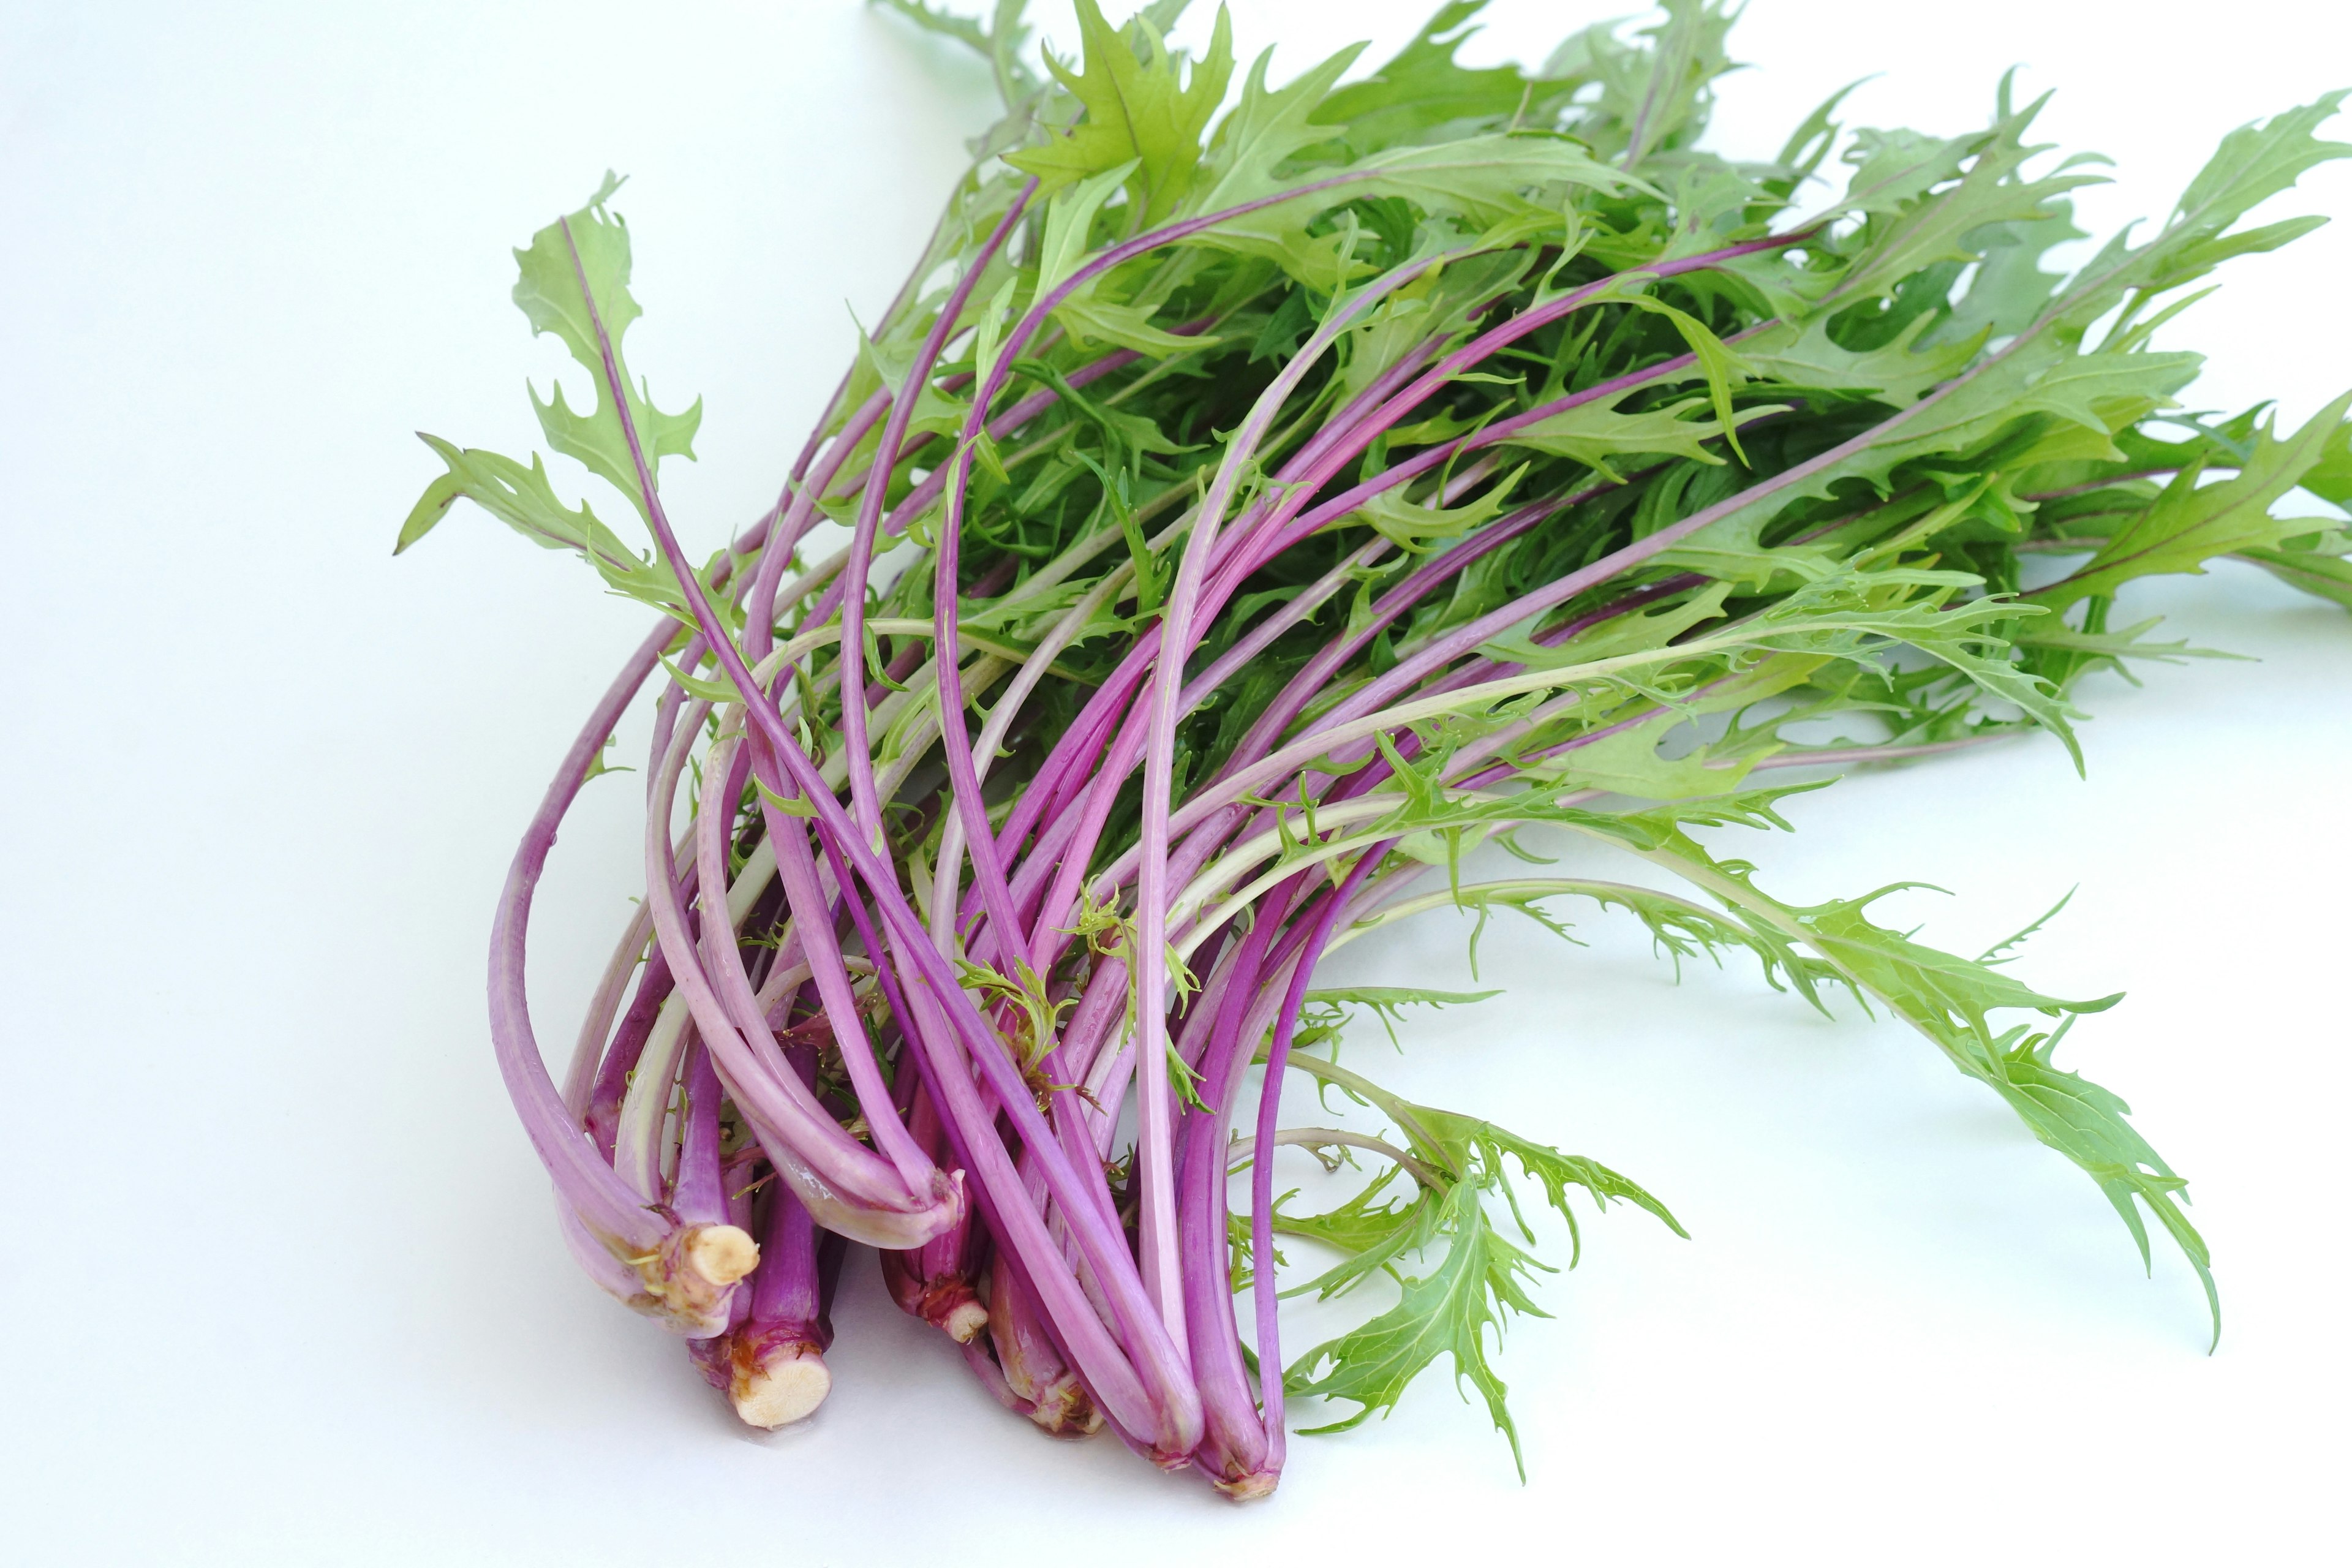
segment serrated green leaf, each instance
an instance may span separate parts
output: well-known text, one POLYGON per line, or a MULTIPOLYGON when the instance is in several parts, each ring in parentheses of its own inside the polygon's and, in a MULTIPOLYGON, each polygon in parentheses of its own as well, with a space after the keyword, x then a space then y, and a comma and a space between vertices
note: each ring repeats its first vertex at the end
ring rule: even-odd
POLYGON ((2202 485, 2202 464, 2186 468, 2150 506, 2126 521, 2088 563, 2066 578, 2028 595, 2032 601, 2059 611, 2087 596, 2111 596, 2121 584, 2144 575, 2200 572, 2206 560, 2241 550, 2274 547, 2284 539, 2311 531, 2308 520, 2273 518, 2267 509, 2298 483, 2321 458, 2352 405, 2352 394, 2346 394, 2283 440, 2275 437, 2268 422, 2257 432, 2252 451, 2236 477, 2202 485))
POLYGON ((1506 1402, 1507 1386, 1492 1368, 1486 1339, 1490 1329, 1499 1342, 1504 1310, 1545 1316, 1527 1294, 1522 1279, 1542 1266, 1494 1232, 1480 1206, 1477 1188, 1465 1182, 1449 1192, 1438 1224, 1453 1239, 1440 1266, 1423 1278, 1406 1279, 1399 1304, 1350 1333, 1318 1345, 1295 1361, 1284 1375, 1290 1394, 1355 1404, 1357 1410, 1340 1421, 1304 1430, 1322 1434, 1350 1428, 1374 1414, 1393 1408, 1408 1384, 1442 1354, 1453 1357, 1458 1384, 1465 1380, 1477 1389, 1496 1428, 1506 1434, 1523 1479, 1524 1462, 1506 1402))
MULTIPOLYGON (((1879 216, 1864 230, 1864 246, 1838 273, 1821 303, 1834 310, 1887 295, 1902 280, 1937 263, 1978 260, 1987 241, 2003 237, 2002 226, 2042 223, 2063 215, 2054 204, 2069 191, 2095 182, 2096 177, 2061 170, 2030 182, 2022 177, 2022 165, 2046 148, 2026 145, 2022 137, 2042 106, 2040 101, 2001 120, 1965 147, 1966 169, 1946 187, 1892 205, 1882 200, 1864 204, 1879 216)), ((1908 178, 1894 178, 1881 195, 1948 174, 1951 143, 1916 161, 1908 178)))
POLYGON ((528 247, 515 251, 519 275, 512 296, 537 332, 554 333, 590 374, 597 394, 587 413, 572 408, 559 382, 546 403, 530 388, 532 403, 551 447, 580 461, 623 492, 644 516, 648 503, 607 382, 616 382, 626 399, 647 472, 656 474, 662 457, 692 457, 691 441, 700 421, 700 400, 680 414, 658 411, 643 383, 630 380, 623 352, 623 337, 642 311, 628 289, 631 270, 630 237, 625 222, 605 205, 622 182, 611 173, 584 207, 538 231, 528 247))
POLYGON ((1383 536, 1408 551, 1423 552, 1462 537, 1485 525, 1502 510, 1527 468, 1524 464, 1463 505, 1450 509, 1407 500, 1402 488, 1389 489, 1371 499, 1356 513, 1383 536))
POLYGON ((482 449, 461 447, 421 431, 418 436, 440 457, 448 470, 430 484, 403 527, 395 554, 425 536, 460 496, 473 501, 542 548, 578 551, 614 590, 673 615, 685 616, 684 596, 667 564, 648 562, 634 552, 583 504, 567 509, 555 495, 542 461, 535 453, 528 468, 509 458, 482 449))
POLYGON ((1366 77, 1333 91, 1317 111, 1319 119, 1334 129, 1344 129, 1350 145, 1362 153, 1424 140, 1433 132, 1471 122, 1508 121, 1527 105, 1531 84, 1516 65, 1467 68, 1455 61, 1460 48, 1478 30, 1472 23, 1487 0, 1446 0, 1405 47, 1366 77))
POLYGON ((1868 350, 1848 350, 1831 338, 1829 316, 1819 314, 1801 323, 1778 322, 1740 342, 1739 356, 1761 388, 1828 391, 1868 395, 1898 408, 1909 406, 1935 386, 1951 378, 1974 360, 1981 345, 1979 338, 1938 342, 1928 334, 1934 320, 1923 314, 1893 341, 1868 350))
MULTIPOLYGON (((1711 465, 1721 465, 1727 460, 1706 444, 1727 435, 1730 427, 1717 419, 1685 418, 1692 410, 1710 405, 1708 397, 1687 398, 1656 408, 1630 413, 1619 410, 1622 396, 1589 402, 1517 428, 1506 438, 1508 444, 1580 462, 1613 482, 1623 479, 1610 459, 1632 457, 1679 457, 1711 465)), ((1737 410, 1738 425, 1787 411, 1787 405, 1767 405, 1737 410)))
POLYGON ((1685 877, 1724 902, 1813 948, 1846 980, 1931 1040, 1958 1069, 2000 1094, 2041 1142, 2063 1153, 2091 1176, 2130 1230, 2145 1261, 2148 1256, 2148 1237, 2138 1205, 2156 1215, 2196 1271, 2206 1291, 2217 1341, 2221 1314, 2207 1247, 2179 1205, 2183 1184, 2125 1118, 2128 1109, 2118 1097, 2053 1065, 2050 1055, 2074 1018, 2114 1005, 2120 994, 2083 1002, 2064 1001, 2026 986, 2001 969, 1931 949, 1871 922, 1863 911, 1887 891, 1801 909, 1780 903, 1756 888, 1747 867, 1716 861, 1685 835, 1644 856, 1685 877), (2022 1025, 1994 1033, 1989 1015, 2005 1009, 2025 1009, 2063 1020, 2054 1031, 2030 1035, 2022 1025))
POLYGON ((2352 553, 2352 541, 2346 542, 2344 553, 2248 547, 2236 553, 2260 564, 2275 576, 2299 589, 2352 610, 2352 560, 2346 559, 2346 553, 2352 553))
POLYGON ((1202 153, 1201 136, 1224 97, 1233 68, 1230 17, 1221 6, 1207 52, 1186 71, 1183 58, 1171 54, 1156 28, 1141 21, 1141 53, 1106 20, 1096 0, 1076 0, 1084 47, 1081 72, 1047 55, 1046 67, 1085 110, 1085 120, 1042 147, 1010 154, 1005 162, 1038 178, 1048 191, 1123 167, 1136 216, 1130 221, 1136 230, 1155 226, 1178 208, 1191 189, 1202 153))

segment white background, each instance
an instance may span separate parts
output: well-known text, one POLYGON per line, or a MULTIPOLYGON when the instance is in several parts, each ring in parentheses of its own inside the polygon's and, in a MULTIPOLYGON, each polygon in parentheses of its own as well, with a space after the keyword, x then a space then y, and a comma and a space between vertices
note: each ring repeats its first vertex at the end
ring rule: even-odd
MULTIPOLYGON (((835 1396, 808 1429, 755 1438, 693 1377, 677 1346, 576 1278, 491 1065, 480 1002, 486 922, 515 835, 643 616, 469 511, 395 564, 390 541, 435 464, 409 429, 517 452, 536 440, 522 383, 562 363, 509 304, 509 247, 621 168, 646 315, 629 348, 665 401, 707 396, 698 465, 673 467, 673 508, 701 551, 761 508, 852 344, 845 301, 871 315, 891 292, 988 107, 975 67, 845 0, 753 6, 25 6, 0 17, 5 626, 5 1240, 0 1247, 0 1556, 27 1564, 1192 1562, 1438 1556, 1609 1563, 2315 1562, 2343 1550, 2345 888, 2352 870, 2352 618, 2242 570, 2145 585, 2132 601, 2198 642, 2251 655, 2098 686, 2087 783, 2039 742, 1850 782, 1792 806, 1801 835, 1729 843, 1798 899, 1918 877, 1952 889, 1882 907, 1970 952, 2083 888, 2020 972, 2061 994, 2132 994, 2071 1037, 2068 1062, 2122 1091, 2191 1188, 2221 1279, 2229 1331, 2210 1359, 2193 1279, 2162 1250, 2150 1282, 2097 1191, 1910 1036, 1851 1016, 1826 1024, 1735 967, 1683 984, 1608 920, 1579 951, 1520 924, 1489 931, 1484 973, 1507 997, 1415 1024, 1392 1066, 1375 1029, 1351 1048, 1405 1091, 1616 1164, 1673 1204, 1695 1239, 1616 1210, 1503 1350, 1531 1479, 1436 1370, 1387 1419, 1339 1438, 1298 1438, 1281 1493, 1244 1510, 1104 1441, 1056 1446, 989 1404, 940 1339, 889 1309, 861 1263, 842 1307, 835 1396)), ((2222 132, 2352 79, 2352 27, 2334 4, 1755 3, 1720 118, 1723 146, 1761 153, 1829 89, 1873 70, 1852 117, 1948 132, 1982 122, 2000 70, 2021 61, 2055 140, 2116 154, 2119 184, 2084 201, 2097 227, 2162 210, 2222 132)), ((2275 397, 2298 419, 2352 380, 2352 227, 2244 263, 2165 341, 2214 355, 2192 406, 2275 397)), ((564 1041, 633 889, 632 781, 593 786, 561 845, 534 929, 542 1037, 564 1041)), ((1241 0, 1239 40, 1295 69, 1350 36, 1401 41, 1417 5, 1241 0)), ((1440 918, 1335 958, 1332 975, 1466 984, 1459 931, 1440 918)), ((1509 0, 1473 55, 1534 54, 1599 11, 1509 0)), ((2271 214, 2352 211, 2352 173, 2335 167, 2271 214)))

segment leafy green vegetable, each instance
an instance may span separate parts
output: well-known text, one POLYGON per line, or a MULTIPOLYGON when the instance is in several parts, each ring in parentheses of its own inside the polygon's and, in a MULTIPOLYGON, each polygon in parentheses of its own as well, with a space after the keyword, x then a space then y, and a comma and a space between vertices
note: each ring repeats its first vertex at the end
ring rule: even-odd
POLYGON ((1170 42, 1183 0, 1159 0, 1123 22, 1075 0, 1075 57, 1034 58, 1021 0, 968 17, 926 0, 882 3, 983 58, 1005 103, 896 299, 856 333, 846 372, 768 514, 697 567, 659 489, 663 458, 691 456, 701 405, 668 411, 624 357, 637 305, 616 177, 519 250, 515 303, 589 375, 530 395, 547 449, 622 494, 648 539, 560 494, 549 463, 424 437, 439 462, 394 546, 411 548, 463 499, 663 616, 572 748, 519 855, 494 927, 493 1040, 591 1276, 680 1331, 751 1420, 824 1335, 820 1229, 873 1243, 900 1305, 952 1334, 995 1396, 1058 1434, 1110 1423, 1161 1463, 1260 1496, 1281 1470, 1287 1389, 1360 1423, 1444 1357, 1518 1448, 1494 1356, 1507 1318, 1537 1311, 1532 1192, 1582 1241, 1570 1194, 1674 1216, 1616 1171, 1467 1114, 1405 1101, 1337 1060, 1347 1023, 1494 994, 1311 983, 1332 947, 1438 908, 1490 916, 1513 910, 1574 942, 1567 900, 1630 914, 1672 962, 1747 952, 1769 985, 1829 1013, 1839 993, 1901 1019, 2098 1184, 2152 1266, 2151 1217, 2219 1301, 2181 1180, 2130 1123, 2123 1100, 2054 1063, 2066 1030, 2117 999, 2065 1000, 2017 976, 2013 940, 1969 961, 1875 923, 1872 896, 1794 906, 1705 844, 1719 827, 1788 827, 1780 803, 1838 770, 2042 733, 2084 764, 2081 721, 2106 673, 2203 655, 2129 610, 2136 579, 2234 558, 2352 609, 2352 393, 2284 433, 2267 404, 2221 417, 2179 405, 2203 361, 2175 340, 2216 267, 2294 241, 2315 218, 2246 219, 2345 146, 2318 138, 2342 92, 2231 132, 2165 221, 2058 268, 2095 158, 2057 154, 2001 83, 1986 126, 1957 134, 1841 124, 1842 93, 1800 119, 1774 160, 1727 160, 1706 138, 1733 13, 1721 0, 1671 0, 1645 21, 1588 26, 1537 67, 1462 64, 1482 0, 1450 0, 1396 56, 1363 72, 1359 46, 1277 82, 1267 53, 1243 68, 1223 10, 1195 56, 1170 42), (654 871, 562 1091, 548 1078, 521 986, 530 898, 558 826, 646 678, 659 684, 644 778, 654 871), (1547 826, 1635 856, 1689 892, 1550 873, 1465 881, 1465 853, 1490 843, 1531 862, 1547 826), (1284 1366, 1280 1302, 1346 1296, 1378 1278, 1399 1299, 1284 1366), (1295 1150, 1379 1170, 1322 1214, 1275 1196, 1274 1164, 1295 1150), (1384 1126, 1282 1127, 1282 1081, 1313 1079, 1329 1112, 1384 1126), (1252 1292, 1259 1343, 1244 1345, 1220 1280, 1252 1292), (1274 1241, 1334 1254, 1301 1281, 1274 1241), (1215 1184, 1227 1160, 1249 1171, 1247 1204, 1215 1184))

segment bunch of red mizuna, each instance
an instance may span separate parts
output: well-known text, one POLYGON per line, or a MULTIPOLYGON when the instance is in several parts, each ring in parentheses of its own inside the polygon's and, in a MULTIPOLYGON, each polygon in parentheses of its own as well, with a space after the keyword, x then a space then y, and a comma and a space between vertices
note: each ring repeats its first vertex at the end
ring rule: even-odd
POLYGON ((875 1249, 896 1300, 947 1334, 995 1397, 1055 1433, 1097 1429, 1244 1498, 1271 1489, 1284 1463, 1286 1396, 1379 1411, 1443 1353, 1510 1431, 1488 1340, 1539 1268, 1516 1187, 1668 1211, 1622 1175, 1459 1111, 1405 1102, 1335 1059, 1348 1008, 1467 999, 1402 988, 1313 989, 1317 963, 1340 942, 1420 911, 1596 900, 1638 919, 1674 954, 1746 948, 1772 984, 1821 1006, 1838 990, 1903 1018, 2100 1184, 2146 1253, 2151 1215, 2212 1289, 2176 1178, 2106 1092, 2053 1064, 2077 1003, 1873 924, 1865 899, 1792 907, 1701 844, 1708 829, 1780 824, 1772 772, 1923 756, 2039 729, 2063 742, 2086 673, 2184 650, 2109 619, 2119 584, 2232 554, 2352 605, 2341 520, 2275 513, 2284 497, 2352 498, 2344 400, 2294 431, 2178 410, 2198 356, 2149 346, 2187 290, 2229 256, 2276 247, 2315 220, 2237 227, 2243 214, 2343 148, 2313 138, 2336 97, 2232 133, 2166 223, 2062 276, 2041 269, 2089 174, 2028 142, 2032 106, 1957 138, 1838 128, 1825 104, 1764 164, 1699 150, 1728 18, 1713 0, 1675 0, 1643 30, 1588 29, 1534 70, 1454 62, 1474 4, 1451 4, 1397 59, 1349 82, 1350 49, 1276 88, 1263 57, 1238 83, 1223 15, 1197 60, 1165 45, 1180 0, 1116 27, 1078 0, 1083 59, 1031 73, 1015 2, 982 26, 896 1, 990 58, 1009 103, 892 308, 873 327, 770 512, 697 566, 657 489, 664 458, 689 455, 699 411, 664 412, 628 369, 630 241, 606 185, 520 250, 516 301, 585 367, 589 386, 536 404, 548 444, 614 489, 651 535, 649 553, 555 493, 544 467, 425 437, 446 464, 400 534, 405 549, 462 496, 662 613, 568 753, 517 856, 491 937, 491 1019, 499 1065, 591 1278, 677 1332, 747 1421, 781 1425, 824 1397, 829 1297, 849 1243, 875 1249), (523 995, 526 921, 558 824, 650 679, 645 900, 615 950, 562 1085, 543 1068, 523 995), (1351 1333, 1286 1353, 1277 1305, 1388 1275, 1402 1294, 1351 1333), (1360 1164, 1367 1184, 1330 1213, 1276 1204, 1273 1151, 1286 1143, 1360 1164), (1553 876, 1536 849, 1561 832, 1612 845, 1688 890, 1553 876), (1337 1089, 1387 1131, 1282 1124, 1285 1082, 1337 1089), (1493 839, 1539 863, 1506 882, 1469 880, 1463 854, 1493 839), (1277 1289, 1276 1243, 1330 1266, 1277 1289))

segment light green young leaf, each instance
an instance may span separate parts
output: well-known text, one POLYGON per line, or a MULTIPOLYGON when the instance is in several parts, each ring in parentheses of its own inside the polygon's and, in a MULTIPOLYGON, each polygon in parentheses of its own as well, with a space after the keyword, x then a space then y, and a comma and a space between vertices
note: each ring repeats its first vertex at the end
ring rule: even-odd
POLYGON ((1091 249, 1090 235, 1093 223, 1102 205, 1140 165, 1132 158, 1057 191, 1046 205, 1045 225, 1038 253, 1038 279, 1034 291, 1039 299, 1055 289, 1079 269, 1091 249))
POLYGON ((406 550, 433 528, 458 498, 468 499, 542 548, 578 551, 614 591, 677 616, 688 616, 677 580, 666 563, 649 563, 632 551, 584 505, 568 509, 557 499, 541 460, 535 453, 529 467, 494 452, 457 446, 420 431, 420 437, 443 459, 447 470, 433 481, 403 525, 394 553, 406 550))
POLYGON ((1224 96, 1233 70, 1230 17, 1221 6, 1208 50, 1188 73, 1147 19, 1140 19, 1141 54, 1104 16, 1096 0, 1076 0, 1083 43, 1083 71, 1077 73, 1048 54, 1046 67, 1085 109, 1084 121, 1044 147, 1010 154, 1005 162, 1037 177, 1048 191, 1123 166, 1139 230, 1160 223, 1179 207, 1191 189, 1202 154, 1201 136, 1224 96))
POLYGON ((618 489, 644 516, 648 505, 614 398, 615 384, 627 406, 648 472, 657 475, 660 459, 667 456, 693 457, 691 442, 700 419, 700 400, 679 415, 662 412, 652 404, 648 388, 629 377, 623 352, 623 335, 642 311, 628 289, 631 268, 630 237, 625 222, 605 205, 622 182, 611 173, 585 206, 537 232, 529 247, 515 252, 520 274, 512 296, 538 332, 554 333, 590 374, 596 395, 587 413, 572 408, 559 382, 550 402, 541 403, 534 386, 530 395, 551 447, 580 461, 618 489))
POLYGON ((1331 88, 1365 47, 1358 43, 1339 50, 1278 89, 1269 90, 1265 84, 1273 51, 1263 52, 1253 64, 1234 108, 1221 121, 1202 164, 1205 176, 1186 205, 1189 212, 1215 212, 1279 191, 1293 182, 1276 174, 1280 166, 1306 150, 1329 142, 1342 132, 1341 125, 1314 120, 1331 88))

